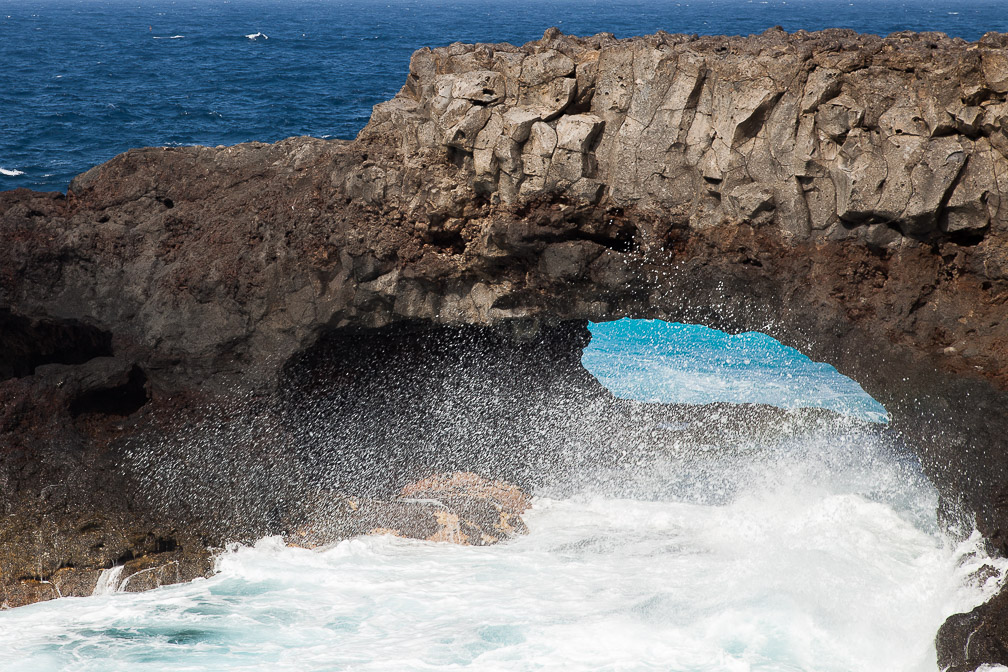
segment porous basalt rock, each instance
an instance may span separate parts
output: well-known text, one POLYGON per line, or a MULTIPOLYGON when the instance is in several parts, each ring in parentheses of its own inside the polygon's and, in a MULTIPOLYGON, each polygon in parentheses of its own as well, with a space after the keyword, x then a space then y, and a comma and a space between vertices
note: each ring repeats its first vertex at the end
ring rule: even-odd
POLYGON ((425 327, 477 325, 509 335, 506 348, 537 341, 552 327, 631 315, 763 331, 852 377, 891 411, 892 427, 917 454, 942 496, 942 514, 950 526, 976 524, 998 552, 1008 552, 1008 452, 1008 308, 1008 36, 990 34, 973 44, 939 34, 898 33, 885 38, 838 30, 727 37, 658 34, 624 41, 605 34, 579 39, 552 31, 525 46, 459 44, 415 52, 405 86, 394 99, 378 106, 355 142, 293 138, 275 144, 134 149, 76 178, 67 193, 0 192, 0 391, 7 402, 0 417, 1 480, 14 498, 37 496, 52 474, 75 474, 94 456, 119 456, 126 435, 141 436, 153 423, 170 436, 172 412, 198 398, 268 397, 282 385, 287 367, 329 335, 408 324, 425 327))

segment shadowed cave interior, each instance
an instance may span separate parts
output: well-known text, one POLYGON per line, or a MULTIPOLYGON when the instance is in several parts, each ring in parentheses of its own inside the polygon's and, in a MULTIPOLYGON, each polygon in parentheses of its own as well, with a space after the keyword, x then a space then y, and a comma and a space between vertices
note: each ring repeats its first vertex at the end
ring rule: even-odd
POLYGON ((164 422, 160 424, 185 430, 161 435, 146 433, 127 442, 121 463, 138 496, 165 514, 214 529, 213 537, 251 540, 265 533, 282 533, 313 518, 335 515, 328 503, 345 496, 392 499, 404 485, 436 472, 471 471, 488 478, 508 480, 528 491, 565 495, 585 491, 609 491, 628 497, 693 499, 706 502, 725 501, 740 485, 725 467, 742 452, 760 451, 801 436, 859 434, 902 451, 901 442, 886 427, 819 408, 784 409, 764 404, 710 403, 705 405, 652 403, 614 397, 580 362, 591 336, 586 321, 574 321, 545 326, 517 322, 501 327, 437 327, 415 322, 372 330, 333 330, 285 366, 279 394, 271 398, 239 397, 172 411, 193 414, 192 423, 164 422), (662 476, 629 481, 617 472, 650 473, 660 461, 662 476))

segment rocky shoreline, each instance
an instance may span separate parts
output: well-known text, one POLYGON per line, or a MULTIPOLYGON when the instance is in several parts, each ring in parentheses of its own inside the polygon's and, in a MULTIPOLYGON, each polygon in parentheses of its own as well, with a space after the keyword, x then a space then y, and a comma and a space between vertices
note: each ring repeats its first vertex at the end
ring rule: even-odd
MULTIPOLYGON (((73 529, 44 530, 44 534, 54 536, 54 549, 41 540, 23 541, 28 536, 39 537, 41 525, 23 531, 19 540, 9 524, 4 528, 5 578, 15 572, 10 556, 30 554, 33 550, 43 549, 37 567, 20 571, 21 577, 0 584, 0 608, 11 608, 62 597, 81 597, 116 591, 137 592, 214 575, 216 555, 224 550, 189 540, 180 547, 175 539, 129 539, 129 530, 137 528, 137 521, 111 521, 95 509, 85 521, 84 508, 74 511, 82 522, 73 529), (119 550, 125 554, 110 563, 103 552, 107 537, 122 534, 124 543, 119 550), (51 556, 58 553, 60 567, 53 569, 51 556)), ((469 545, 490 545, 527 532, 521 516, 530 506, 527 495, 516 487, 501 481, 490 481, 468 472, 435 475, 406 486, 395 499, 383 500, 330 494, 310 508, 310 516, 298 523, 289 520, 282 537, 288 545, 315 549, 361 535, 386 534, 413 539, 469 545)), ((17 525, 40 521, 54 515, 43 504, 39 515, 20 511, 8 515, 17 525)))
MULTIPOLYGON (((588 320, 652 317, 767 333, 855 379, 890 411, 893 431, 917 454, 942 497, 942 518, 951 529, 979 527, 995 553, 1008 553, 1008 176, 1008 35, 989 34, 974 44, 939 34, 898 33, 884 38, 837 30, 727 38, 659 34, 621 41, 605 34, 580 39, 553 30, 529 45, 457 45, 414 53, 406 85, 352 142, 293 138, 274 145, 134 149, 75 178, 67 193, 0 192, 0 487, 4 493, 0 564, 8 605, 74 589, 57 577, 131 562, 190 567, 165 579, 200 576, 208 548, 284 530, 321 484, 346 496, 387 500, 416 479, 490 464, 478 476, 530 488, 543 464, 577 469, 576 455, 599 448, 590 417, 633 418, 579 366, 588 320), (452 385, 499 400, 478 409, 442 393, 452 385), (433 402, 466 411, 461 423, 422 414, 433 402), (11 586, 33 583, 35 593, 11 599, 11 586), (373 429, 395 418, 391 435, 373 429)), ((970 614, 951 617, 937 637, 941 666, 970 671, 985 662, 1005 662, 1007 591, 970 614)))

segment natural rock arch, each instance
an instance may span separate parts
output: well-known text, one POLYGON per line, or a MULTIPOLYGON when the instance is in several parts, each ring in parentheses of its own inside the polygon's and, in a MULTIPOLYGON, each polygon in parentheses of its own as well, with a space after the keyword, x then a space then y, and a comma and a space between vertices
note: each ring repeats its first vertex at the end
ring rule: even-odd
POLYGON ((140 433, 156 408, 179 410, 180 399, 275 392, 286 366, 331 333, 399 324, 490 328, 524 344, 562 323, 627 316, 696 322, 730 331, 761 330, 850 376, 891 411, 894 426, 913 444, 951 511, 972 515, 997 550, 1008 551, 1004 436, 1008 435, 1008 197, 1008 37, 991 34, 974 44, 936 34, 897 34, 884 38, 834 31, 727 38, 661 34, 629 40, 569 37, 554 30, 528 45, 458 45, 415 53, 406 85, 392 101, 376 106, 371 122, 354 142, 292 138, 275 145, 134 149, 78 177, 66 195, 17 190, 0 194, 0 369, 17 372, 0 386, 5 405, 0 425, 7 483, 34 483, 39 469, 73 470, 116 443, 107 418, 71 418, 69 407, 129 384, 139 409, 114 426, 140 433), (111 335, 86 363, 52 357, 26 377, 10 359, 33 334, 31 325, 72 325, 77 335, 111 335), (52 436, 69 449, 51 457, 52 436))

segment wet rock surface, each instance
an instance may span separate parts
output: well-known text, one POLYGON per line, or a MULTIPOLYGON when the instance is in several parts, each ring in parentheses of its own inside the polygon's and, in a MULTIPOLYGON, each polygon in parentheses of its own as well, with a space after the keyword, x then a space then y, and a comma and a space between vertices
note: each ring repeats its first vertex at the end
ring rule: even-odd
MULTIPOLYGON (((76 178, 67 193, 0 192, 0 484, 7 509, 37 500, 51 483, 73 483, 73 494, 50 510, 66 511, 66 535, 76 514, 112 510, 141 530, 181 529, 176 547, 187 551, 277 528, 290 503, 266 516, 251 504, 228 515, 245 522, 222 526, 212 511, 188 506, 169 513, 150 496, 162 466, 197 444, 189 427, 224 427, 214 435, 241 477, 219 468, 204 492, 295 472, 270 469, 311 443, 283 402, 289 370, 329 339, 378 343, 397 329, 488 329, 505 352, 545 343, 541 362, 573 372, 582 342, 553 338, 559 326, 630 315, 763 331, 852 377, 891 411, 893 431, 918 455, 942 495, 942 514, 951 527, 977 525, 998 552, 1008 552, 1008 452, 1008 252, 1008 37, 991 34, 972 44, 938 34, 898 33, 885 38, 837 30, 725 38, 660 34, 627 40, 570 37, 553 30, 528 45, 461 45, 415 52, 403 91, 376 111, 355 142, 294 138, 274 144, 134 149, 76 178), (147 459, 153 445, 163 461, 147 459)), ((4 582, 50 580, 62 560, 41 572, 4 568, 4 582)), ((380 486, 393 493, 419 475, 405 467, 380 486)), ((503 405, 486 411, 504 426, 522 426, 524 415, 503 413, 503 405)), ((555 444, 591 447, 584 435, 547 434, 555 444)), ((550 375, 538 381, 531 366, 521 378, 535 389, 552 390, 550 375)), ((605 396, 580 382, 584 408, 605 396)), ((475 467, 461 458, 437 472, 475 467)), ((943 629, 941 638, 954 637, 959 620, 943 629)))
POLYGON ((1008 594, 1002 592, 987 602, 964 614, 957 614, 949 618, 939 631, 936 639, 939 668, 951 672, 970 672, 993 661, 1000 662, 1008 659, 1008 594))
POLYGON ((491 481, 470 472, 458 472, 451 474, 437 474, 404 487, 396 499, 388 501, 360 499, 352 497, 335 498, 313 513, 313 520, 285 537, 287 544, 309 548, 327 545, 355 536, 373 534, 389 534, 400 537, 465 545, 491 545, 528 531, 520 515, 531 506, 528 495, 512 484, 501 481, 491 481))
MULTIPOLYGON (((105 588, 138 591, 208 576, 213 573, 213 553, 203 538, 193 538, 191 532, 165 528, 164 524, 141 512, 119 511, 120 499, 102 491, 99 500, 59 502, 60 496, 43 492, 37 501, 23 494, 16 506, 8 508, 0 526, 0 608, 9 608, 60 597, 94 595, 104 571, 116 568, 116 584, 105 588)), ((74 492, 75 486, 64 484, 58 487, 74 492)))

